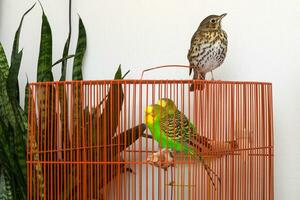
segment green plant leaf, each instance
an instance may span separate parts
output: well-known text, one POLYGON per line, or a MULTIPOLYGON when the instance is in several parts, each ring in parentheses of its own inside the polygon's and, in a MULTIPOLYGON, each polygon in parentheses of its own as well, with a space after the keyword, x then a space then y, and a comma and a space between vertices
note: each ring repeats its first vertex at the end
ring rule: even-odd
MULTIPOLYGON (((52 63, 52 67, 53 67, 58 64, 61 63, 65 62, 66 61, 71 58, 75 57, 75 55, 70 55, 66 56, 60 59, 53 64, 52 63)), ((60 81, 62 81, 61 79, 60 81)))
POLYGON ((10 101, 7 90, 6 83, 7 74, 6 72, 8 63, 4 51, 0 42, 0 70, 5 73, 0 73, 0 110, 1 126, 4 131, 1 135, 1 145, 4 149, 8 158, 7 161, 11 169, 5 169, 8 170, 13 170, 8 172, 11 177, 11 179, 15 183, 10 185, 14 186, 13 190, 18 192, 12 194, 18 196, 26 193, 26 186, 25 175, 22 171, 22 169, 26 169, 25 166, 25 147, 21 144, 25 145, 24 138, 21 136, 23 135, 20 128, 18 120, 19 119, 19 115, 15 113, 14 107, 10 101), (7 147, 5 148, 4 143, 7 147))
POLYGON ((16 102, 18 105, 20 100, 19 97, 19 85, 18 78, 21 61, 23 53, 23 50, 20 51, 20 52, 15 55, 12 61, 11 66, 9 70, 9 74, 7 80, 7 86, 8 94, 11 100, 16 102))
MULTIPOLYGON (((64 58, 64 57, 68 56, 69 52, 70 43, 71 39, 72 26, 71 15, 72 2, 73 1, 69 0, 69 22, 68 20, 69 26, 69 30, 67 39, 64 46, 63 55, 62 57, 64 58)), ((67 64, 67 60, 66 60, 62 62, 62 66, 61 73, 60 81, 65 81, 66 79, 67 64)))
POLYGON ((0 91, 0 116, 7 128, 8 127, 10 123, 13 127, 16 127, 16 119, 14 115, 13 109, 9 99, 6 86, 6 82, 8 75, 8 64, 6 56, 3 48, 1 42, 0 45, 0 91))
POLYGON ((28 116, 28 99, 29 91, 30 87, 29 89, 30 85, 29 87, 28 75, 27 77, 27 81, 25 89, 25 93, 24 106, 24 111, 26 116, 28 116))
POLYGON ((6 55, 5 56, 5 52, 1 43, 0 44, 0 69, 1 77, 4 79, 0 81, 6 81, 9 73, 9 67, 6 55))
POLYGON ((23 22, 24 19, 27 14, 33 9, 36 4, 36 3, 31 7, 24 13, 22 17, 18 28, 15 34, 13 46, 11 57, 11 66, 14 64, 12 64, 16 58, 17 54, 18 56, 19 50, 19 42, 20 34, 23 22))
POLYGON ((11 57, 11 63, 7 82, 7 86, 10 99, 14 99, 18 102, 20 101, 19 96, 19 87, 18 78, 20 66, 22 58, 22 52, 23 51, 19 52, 19 42, 20 34, 23 22, 26 15, 32 10, 35 5, 35 4, 27 10, 23 15, 20 22, 19 26, 15 34, 14 40, 11 57))
POLYGON ((37 73, 37 81, 40 82, 49 81, 53 81, 52 66, 52 34, 50 25, 48 21, 47 17, 43 11, 42 21, 41 34, 40 46, 38 62, 37 73))
MULTIPOLYGON (((61 74, 60 81, 64 81, 66 80, 67 64, 67 60, 63 60, 62 63, 61 74)), ((63 58, 67 56, 68 55, 70 43, 71 37, 70 32, 69 34, 65 44, 63 52, 63 58)))
POLYGON ((77 44, 75 56, 73 65, 73 69, 72 80, 81 80, 83 79, 82 72, 82 65, 87 44, 87 40, 86 31, 83 23, 81 18, 79 16, 79 30, 77 44))
POLYGON ((121 63, 118 68, 116 73, 115 74, 114 79, 122 79, 122 74, 121 67, 121 63))
POLYGON ((8 178, 7 174, 3 168, 3 171, 0 167, 0 199, 3 200, 12 200, 13 198, 12 193, 13 193, 11 188, 9 179, 8 178))

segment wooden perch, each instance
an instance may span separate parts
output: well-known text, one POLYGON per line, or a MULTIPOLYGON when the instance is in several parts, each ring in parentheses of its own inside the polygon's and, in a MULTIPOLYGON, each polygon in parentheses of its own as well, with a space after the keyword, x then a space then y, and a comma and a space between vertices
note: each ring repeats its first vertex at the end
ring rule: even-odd
POLYGON ((111 159, 111 152, 115 153, 116 154, 112 157, 118 157, 121 152, 131 145, 138 139, 144 135, 145 134, 143 134, 146 129, 146 125, 143 123, 127 130, 112 138, 112 145, 107 152, 107 156, 105 156, 109 159, 106 161, 117 161, 115 160, 109 160, 110 157, 111 159), (120 152, 119 150, 120 148, 120 152))
POLYGON ((146 129, 146 124, 142 123, 143 124, 138 125, 123 132, 118 135, 113 137, 112 140, 112 144, 116 144, 121 143, 119 144, 124 145, 124 148, 126 148, 136 141, 139 137, 145 135, 143 134, 146 129))
MULTIPOLYGON (((125 161, 120 157, 120 153, 135 142, 139 137, 141 137, 146 129, 146 125, 142 123, 142 124, 136 126, 127 130, 112 138, 112 144, 118 144, 122 145, 122 149, 120 145, 114 145, 106 151, 106 160, 103 161, 107 161, 111 162, 116 161, 125 161), (112 152, 116 155, 111 156, 111 152, 112 152)), ((129 172, 135 174, 135 173, 132 169, 128 167, 123 163, 120 164, 118 163, 114 164, 110 164, 102 165, 101 168, 102 173, 99 188, 101 189, 110 182, 117 176, 122 173, 127 172, 129 172), (105 176, 105 172, 106 174, 106 179, 105 176)))

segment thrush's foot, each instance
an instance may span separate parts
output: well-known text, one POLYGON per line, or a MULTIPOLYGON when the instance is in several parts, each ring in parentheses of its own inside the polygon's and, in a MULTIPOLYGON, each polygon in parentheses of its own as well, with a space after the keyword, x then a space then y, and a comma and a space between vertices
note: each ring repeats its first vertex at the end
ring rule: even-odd
POLYGON ((126 169, 126 171, 135 175, 136 175, 136 172, 132 169, 130 167, 126 167, 125 171, 126 169))
POLYGON ((211 80, 214 81, 214 78, 212 70, 211 72, 210 70, 211 74, 211 80))
POLYGON ((175 181, 173 180, 169 183, 167 184, 170 186, 171 186, 175 185, 175 181))

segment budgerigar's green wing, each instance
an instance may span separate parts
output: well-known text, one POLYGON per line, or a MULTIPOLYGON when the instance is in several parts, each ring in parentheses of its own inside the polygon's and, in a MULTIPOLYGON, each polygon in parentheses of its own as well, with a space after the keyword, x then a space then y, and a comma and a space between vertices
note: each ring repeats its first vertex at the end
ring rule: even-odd
MULTIPOLYGON (((190 123, 187 117, 182 113, 178 110, 174 114, 170 114, 162 117, 160 121, 160 125, 161 129, 165 134, 167 138, 179 144, 181 144, 180 146, 188 147, 188 146, 190 142, 189 141, 196 135, 196 131, 192 123, 190 123)), ((185 147, 184 149, 180 149, 182 150, 186 149, 185 147)))

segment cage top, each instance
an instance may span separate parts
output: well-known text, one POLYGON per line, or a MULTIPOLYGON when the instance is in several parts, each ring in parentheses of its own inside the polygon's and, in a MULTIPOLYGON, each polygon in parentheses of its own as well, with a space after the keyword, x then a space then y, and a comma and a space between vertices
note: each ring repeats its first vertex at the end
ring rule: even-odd
POLYGON ((31 82, 30 85, 41 85, 62 84, 74 84, 78 83, 86 85, 91 84, 189 84, 194 83, 215 84, 222 84, 227 85, 225 84, 242 85, 272 85, 272 83, 270 82, 250 81, 240 81, 210 80, 202 80, 172 79, 167 79, 163 80, 159 79, 153 79, 149 80, 145 79, 131 79, 115 80, 111 79, 113 80, 91 80, 71 81, 61 81, 41 82, 31 82))

